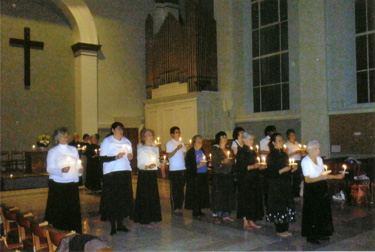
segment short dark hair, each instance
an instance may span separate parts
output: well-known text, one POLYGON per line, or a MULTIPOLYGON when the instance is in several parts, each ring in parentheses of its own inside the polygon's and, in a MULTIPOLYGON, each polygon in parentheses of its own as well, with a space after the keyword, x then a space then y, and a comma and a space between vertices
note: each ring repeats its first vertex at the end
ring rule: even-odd
POLYGON ((175 130, 180 130, 180 128, 176 126, 174 126, 170 128, 170 134, 174 134, 175 130))
POLYGON ((276 150, 275 149, 275 148, 273 144, 273 142, 277 141, 276 140, 277 135, 278 136, 283 136, 279 133, 275 132, 272 136, 271 134, 270 140, 268 144, 270 151, 276 150))
POLYGON ((90 136, 88 134, 84 134, 82 138, 84 141, 85 138, 89 138, 90 136))
POLYGON ((215 141, 214 144, 220 144, 220 140, 221 136, 227 136, 227 134, 223 131, 219 131, 221 132, 216 133, 215 137, 215 141))
POLYGON ((270 125, 266 127, 264 131, 265 136, 268 136, 270 132, 276 132, 276 127, 274 125, 270 125))
POLYGON ((244 132, 246 131, 241 127, 236 127, 233 131, 232 135, 233 139, 233 140, 237 140, 238 138, 239 132, 243 131, 244 132))
POLYGON ((154 131, 150 129, 144 128, 143 128, 140 133, 141 141, 142 144, 145 144, 145 140, 144 139, 145 135, 147 132, 151 132, 154 137, 154 131))
POLYGON ((286 135, 288 139, 290 137, 288 136, 292 133, 294 133, 295 135, 295 133, 294 129, 289 129, 286 131, 286 135))
POLYGON ((119 125, 123 130, 125 129, 123 124, 119 122, 114 122, 111 126, 110 132, 111 130, 110 135, 114 135, 113 134, 112 130, 116 129, 119 125))

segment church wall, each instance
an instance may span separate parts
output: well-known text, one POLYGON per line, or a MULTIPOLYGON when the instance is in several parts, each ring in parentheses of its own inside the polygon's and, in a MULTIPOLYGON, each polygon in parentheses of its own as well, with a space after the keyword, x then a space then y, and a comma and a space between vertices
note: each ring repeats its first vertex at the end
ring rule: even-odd
MULTIPOLYGON (((111 0, 111 4, 101 0, 87 0, 86 2, 94 18, 99 38, 99 43, 102 47, 99 53, 98 62, 98 124, 99 128, 106 128, 110 126, 115 117, 128 118, 144 118, 144 108, 143 101, 146 97, 145 84, 146 84, 145 71, 145 21, 148 14, 154 12, 154 1, 151 0, 143 1, 141 6, 138 1, 111 0)), ((140 119, 138 126, 143 122, 140 119)))
POLYGON ((40 4, 36 1, 7 1, 1 0, 1 150, 15 149, 30 150, 32 145, 36 144, 37 136, 41 134, 52 134, 54 129, 60 126, 66 126, 73 131, 75 118, 74 111, 75 104, 74 99, 74 58, 71 46, 73 42, 73 34, 64 16, 60 13, 53 6, 40 4), (9 38, 16 38, 23 39, 24 33, 24 27, 31 27, 31 40, 44 41, 44 50, 31 50, 31 90, 24 90, 24 52, 23 48, 14 47, 9 45, 9 38))

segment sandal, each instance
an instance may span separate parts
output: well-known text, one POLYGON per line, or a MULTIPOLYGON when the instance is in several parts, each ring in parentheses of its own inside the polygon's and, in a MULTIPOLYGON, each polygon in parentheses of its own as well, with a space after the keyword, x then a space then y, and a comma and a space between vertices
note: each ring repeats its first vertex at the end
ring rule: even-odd
POLYGON ((234 222, 234 219, 230 218, 232 217, 226 216, 228 217, 224 217, 223 220, 226 222, 234 222))
POLYGON ((287 233, 286 235, 285 231, 284 233, 277 233, 277 237, 278 236, 282 238, 286 238, 289 237, 287 233))

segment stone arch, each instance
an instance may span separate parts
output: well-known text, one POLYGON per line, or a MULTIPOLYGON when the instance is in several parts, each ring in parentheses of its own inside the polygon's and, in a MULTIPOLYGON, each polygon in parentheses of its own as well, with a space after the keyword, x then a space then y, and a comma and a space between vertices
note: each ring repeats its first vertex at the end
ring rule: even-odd
POLYGON ((51 0, 64 14, 73 30, 74 42, 72 46, 75 58, 75 119, 76 131, 90 134, 97 133, 98 129, 97 86, 98 75, 97 62, 98 50, 102 47, 98 43, 98 36, 94 19, 86 3, 82 0, 51 0))

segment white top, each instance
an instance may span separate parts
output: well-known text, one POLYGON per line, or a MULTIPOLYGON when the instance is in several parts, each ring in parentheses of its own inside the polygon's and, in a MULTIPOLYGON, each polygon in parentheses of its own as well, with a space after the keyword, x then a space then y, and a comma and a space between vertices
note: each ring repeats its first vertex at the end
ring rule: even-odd
POLYGON ((126 154, 124 157, 113 161, 103 163, 103 174, 107 174, 111 172, 120 171, 131 171, 130 161, 128 159, 127 154, 131 154, 132 154, 132 147, 131 143, 128 139, 124 137, 120 140, 115 139, 113 135, 112 135, 105 138, 102 143, 101 146, 100 156, 105 156, 112 157, 117 155, 121 152, 125 152, 126 154))
POLYGON ((238 148, 238 146, 241 146, 239 142, 237 141, 239 140, 234 140, 232 143, 231 147, 232 151, 234 148, 238 148))
POLYGON ((78 150, 72 146, 59 144, 48 151, 47 160, 47 171, 50 175, 49 178, 59 183, 63 183, 78 182, 80 178, 77 178, 83 174, 78 172, 78 168, 83 168, 79 158, 78 150), (62 168, 69 166, 71 167, 67 173, 62 172, 62 168))
POLYGON ((145 170, 149 171, 154 170, 158 170, 159 160, 159 148, 155 146, 150 146, 142 145, 138 147, 137 158, 137 165, 140 170, 145 170), (145 169, 145 165, 156 164, 156 167, 152 168, 145 169))
MULTIPOLYGON (((269 144, 270 140, 270 136, 267 136, 261 140, 260 143, 260 151, 264 150, 265 151, 270 151, 268 144, 269 144)), ((261 154, 262 161, 264 156, 265 159, 268 156, 264 154, 261 154)))
POLYGON ((307 176, 311 178, 315 178, 320 176, 323 173, 324 169, 323 165, 323 161, 321 157, 317 157, 317 165, 312 161, 308 155, 303 158, 301 164, 304 176, 307 176))
MULTIPOLYGON (((294 144, 292 142, 288 141, 284 144, 287 146, 288 150, 288 154, 292 153, 296 151, 300 150, 299 144, 296 140, 294 144)), ((301 160, 301 155, 299 151, 298 153, 291 156, 290 158, 292 158, 296 160, 297 161, 301 160)))
POLYGON ((185 164, 184 153, 185 151, 186 153, 186 148, 183 142, 177 141, 173 139, 172 139, 166 143, 166 152, 169 153, 173 152, 177 147, 180 143, 181 144, 184 146, 176 152, 173 156, 174 157, 169 158, 170 167, 169 168, 170 171, 185 170, 186 170, 185 164))

